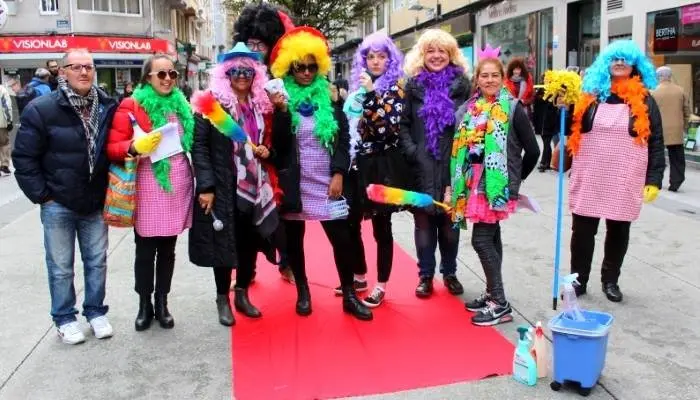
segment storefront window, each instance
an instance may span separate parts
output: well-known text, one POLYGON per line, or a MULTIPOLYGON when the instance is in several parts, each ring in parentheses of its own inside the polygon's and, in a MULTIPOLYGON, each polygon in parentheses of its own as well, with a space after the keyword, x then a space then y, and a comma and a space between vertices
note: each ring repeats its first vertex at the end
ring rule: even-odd
POLYGON ((696 115, 700 114, 700 2, 683 7, 659 11, 647 14, 647 34, 646 49, 648 54, 656 66, 668 65, 673 71, 674 81, 687 90, 692 103, 691 111, 696 115))

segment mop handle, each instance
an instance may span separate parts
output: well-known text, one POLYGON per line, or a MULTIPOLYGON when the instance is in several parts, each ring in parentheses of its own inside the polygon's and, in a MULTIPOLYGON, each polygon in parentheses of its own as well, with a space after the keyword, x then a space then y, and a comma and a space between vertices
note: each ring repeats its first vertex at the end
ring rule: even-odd
POLYGON ((553 306, 553 310, 557 310, 557 302, 559 290, 559 276, 561 252, 561 240, 563 220, 563 197, 564 175, 564 169, 566 150, 565 135, 566 107, 560 107, 559 155, 558 170, 558 182, 557 205, 555 248, 554 273, 554 279, 552 291, 553 306))

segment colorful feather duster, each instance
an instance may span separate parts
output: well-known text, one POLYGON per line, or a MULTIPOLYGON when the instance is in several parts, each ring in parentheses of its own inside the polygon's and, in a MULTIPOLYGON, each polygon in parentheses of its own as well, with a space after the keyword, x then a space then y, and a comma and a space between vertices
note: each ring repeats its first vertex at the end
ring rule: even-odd
POLYGON ((434 200, 429 194, 415 192, 376 184, 369 184, 366 190, 368 198, 376 203, 404 206, 412 206, 422 208, 427 207, 434 204, 446 210, 451 209, 448 205, 434 200))
POLYGON ((241 127, 223 108, 213 95, 211 91, 197 91, 192 95, 190 103, 194 112, 199 113, 205 118, 210 121, 217 130, 225 136, 236 142, 249 142, 249 138, 241 127))

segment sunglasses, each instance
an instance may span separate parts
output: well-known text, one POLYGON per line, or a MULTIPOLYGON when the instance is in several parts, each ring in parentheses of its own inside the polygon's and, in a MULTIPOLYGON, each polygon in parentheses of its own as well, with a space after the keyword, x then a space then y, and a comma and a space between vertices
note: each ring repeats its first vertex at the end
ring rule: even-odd
POLYGON ((294 64, 292 67, 292 71, 295 73, 301 73, 308 72, 312 74, 313 74, 317 73, 319 69, 318 64, 312 63, 314 64, 302 64, 298 63, 300 64, 294 64))
POLYGON ((158 79, 163 80, 167 78, 165 77, 170 77, 171 80, 175 80, 177 79, 179 75, 178 71, 174 70, 161 70, 156 72, 152 72, 148 75, 153 75, 157 76, 158 79))
POLYGON ((82 69, 85 69, 88 73, 93 71, 96 67, 92 64, 68 64, 64 66, 65 69, 69 69, 74 72, 78 73, 82 71, 82 69))
POLYGON ((614 63, 622 63, 627 65, 631 65, 626 59, 622 58, 615 58, 611 61, 614 63))
POLYGON ((254 77, 255 75, 255 71, 253 68, 247 67, 233 67, 226 72, 227 75, 232 78, 237 78, 242 76, 245 79, 250 79, 254 77))

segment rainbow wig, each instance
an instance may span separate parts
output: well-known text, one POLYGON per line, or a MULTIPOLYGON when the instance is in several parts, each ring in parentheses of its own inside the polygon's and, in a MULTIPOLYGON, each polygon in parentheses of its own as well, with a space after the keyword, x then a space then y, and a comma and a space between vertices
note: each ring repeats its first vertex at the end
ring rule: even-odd
POLYGON ((611 43, 605 48, 601 52, 591 66, 587 68, 583 80, 583 92, 595 95, 602 102, 606 101, 611 93, 611 78, 610 67, 614 60, 619 59, 624 59, 626 63, 633 67, 632 76, 638 75, 646 89, 653 90, 657 87, 657 80, 654 66, 638 46, 631 40, 619 40, 611 43))
POLYGON ((375 87, 381 94, 385 92, 401 78, 402 71, 403 56, 389 36, 383 33, 377 32, 366 37, 363 41, 358 49, 355 53, 351 71, 350 88, 350 93, 359 89, 359 78, 362 73, 367 67, 366 56, 371 51, 387 53, 388 59, 385 72, 373 82, 375 87))
POLYGON ((413 77, 419 74, 424 68, 424 58, 428 47, 432 45, 443 49, 447 51, 449 55, 451 64, 463 68, 465 76, 469 73, 470 69, 467 61, 461 51, 455 38, 448 33, 440 29, 428 29, 421 35, 416 43, 410 51, 406 55, 404 67, 404 71, 408 77, 413 77))
POLYGON ((237 97, 231 86, 231 81, 226 72, 235 67, 249 67, 255 69, 255 75, 252 82, 250 95, 254 107, 263 114, 273 112, 273 107, 264 88, 268 80, 267 75, 267 67, 261 63, 256 61, 249 57, 240 56, 217 64, 212 70, 210 89, 221 105, 230 111, 237 120, 237 97))
POLYGON ((319 68, 318 75, 325 76, 329 73, 331 66, 330 50, 326 39, 320 32, 313 28, 303 26, 292 29, 279 39, 271 54, 271 73, 277 78, 281 78, 285 76, 290 72, 290 68, 294 63, 302 61, 307 56, 313 56, 319 68))

